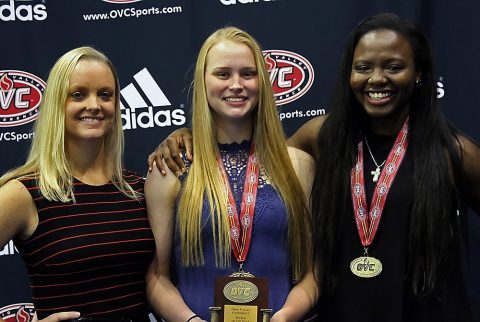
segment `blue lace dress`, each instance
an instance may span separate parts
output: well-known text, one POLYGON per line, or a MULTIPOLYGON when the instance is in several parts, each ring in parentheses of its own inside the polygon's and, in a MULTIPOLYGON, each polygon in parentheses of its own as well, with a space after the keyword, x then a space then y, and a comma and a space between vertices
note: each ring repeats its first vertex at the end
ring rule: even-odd
MULTIPOLYGON (((269 183, 264 171, 260 170, 260 177, 253 223, 252 238, 249 252, 243 268, 258 277, 267 277, 269 281, 269 304, 274 313, 282 307, 292 286, 292 281, 287 238, 287 231, 288 227, 286 210, 283 201, 277 192, 269 183)), ((181 245, 177 226, 175 230, 172 274, 176 277, 174 281, 186 304, 197 314, 206 320, 210 320, 209 306, 213 306, 215 276, 227 276, 239 269, 239 266, 232 255, 231 267, 226 269, 220 269, 215 266, 215 262, 210 213, 208 203, 204 201, 202 220, 202 236, 205 265, 200 267, 184 267, 181 262, 181 245)), ((250 142, 245 141, 241 143, 225 144, 219 145, 225 169, 229 178, 231 190, 239 210, 240 207, 250 146, 250 142)))

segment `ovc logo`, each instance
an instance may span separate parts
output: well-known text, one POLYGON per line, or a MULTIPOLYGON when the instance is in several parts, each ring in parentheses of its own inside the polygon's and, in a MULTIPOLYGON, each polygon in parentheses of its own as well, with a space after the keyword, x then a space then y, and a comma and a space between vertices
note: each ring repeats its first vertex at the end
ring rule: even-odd
POLYGON ((5 127, 16 126, 28 123, 36 119, 38 115, 39 107, 46 85, 44 81, 35 75, 23 71, 15 70, 0 70, 0 127, 5 127))
POLYGON ((299 98, 309 90, 313 83, 314 79, 314 71, 312 66, 308 60, 302 56, 292 52, 281 50, 265 50, 263 53, 267 69, 269 73, 275 97, 276 105, 278 106, 289 103, 299 98))
POLYGON ((16 303, 18 304, 13 304, 0 308, 0 319, 6 322, 31 322, 35 313, 34 307, 32 303, 16 303))

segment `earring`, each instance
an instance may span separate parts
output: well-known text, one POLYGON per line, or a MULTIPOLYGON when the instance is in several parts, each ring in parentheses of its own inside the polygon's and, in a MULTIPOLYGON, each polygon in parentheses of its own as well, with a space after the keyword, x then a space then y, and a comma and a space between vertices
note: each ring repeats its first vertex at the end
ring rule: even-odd
POLYGON ((418 88, 419 87, 422 85, 421 79, 417 79, 415 80, 415 84, 418 88))

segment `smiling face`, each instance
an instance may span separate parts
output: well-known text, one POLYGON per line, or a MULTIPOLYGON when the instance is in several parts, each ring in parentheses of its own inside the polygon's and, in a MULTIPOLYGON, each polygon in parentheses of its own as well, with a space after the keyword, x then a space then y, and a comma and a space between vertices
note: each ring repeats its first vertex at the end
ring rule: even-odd
POLYGON ((367 33, 361 37, 354 51, 350 81, 350 85, 357 100, 363 107, 371 119, 398 121, 402 123, 408 114, 410 99, 416 79, 420 78, 419 74, 415 69, 414 55, 410 43, 405 37, 391 30, 375 30, 367 33))
POLYGON ((252 115, 252 111, 257 107, 259 98, 259 86, 257 70, 253 53, 250 48, 246 45, 229 40, 224 40, 214 45, 210 50, 207 55, 205 71, 205 86, 207 95, 207 99, 212 112, 212 116, 217 125, 220 122, 228 122, 238 125, 247 122, 251 122, 252 115))
POLYGON ((92 60, 80 60, 77 64, 72 74, 70 79, 67 98, 65 106, 65 125, 66 139, 70 141, 83 140, 99 139, 103 140, 107 134, 112 130, 115 116, 115 82, 113 74, 108 65, 100 61, 92 60))

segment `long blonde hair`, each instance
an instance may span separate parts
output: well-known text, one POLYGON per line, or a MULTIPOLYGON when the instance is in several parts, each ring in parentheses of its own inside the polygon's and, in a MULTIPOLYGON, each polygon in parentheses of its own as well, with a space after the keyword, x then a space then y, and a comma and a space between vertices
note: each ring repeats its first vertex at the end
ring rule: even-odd
POLYGON ((247 33, 235 27, 227 27, 218 30, 207 38, 200 50, 196 64, 194 79, 192 125, 194 157, 188 176, 180 195, 178 210, 180 235, 182 247, 182 261, 185 266, 204 265, 201 235, 201 224, 203 201, 205 195, 210 206, 215 252, 216 265, 220 267, 230 266, 231 252, 228 217, 226 208, 227 200, 222 188, 224 184, 218 170, 216 156, 219 152, 214 124, 208 103, 205 84, 205 71, 207 56, 211 48, 221 41, 228 40, 248 46, 253 53, 258 75, 259 87, 259 98, 258 107, 252 112, 254 128, 253 139, 256 145, 260 162, 270 181, 279 193, 285 203, 288 215, 288 240, 294 278, 300 278, 305 272, 310 250, 301 242, 310 237, 309 215, 303 198, 304 194, 297 178, 289 157, 282 126, 277 113, 272 88, 261 50, 254 38, 247 33))
POLYGON ((137 199, 138 195, 124 179, 122 173, 122 158, 124 146, 124 141, 119 100, 119 85, 117 73, 112 63, 102 52, 90 47, 80 47, 69 51, 60 57, 53 66, 48 77, 47 84, 41 103, 39 115, 34 127, 35 135, 31 145, 29 154, 25 164, 8 172, 0 178, 0 187, 13 178, 26 177, 35 178, 41 193, 46 199, 65 202, 74 200, 73 189, 73 179, 71 166, 65 150, 65 105, 68 93, 70 79, 75 67, 80 60, 91 60, 103 62, 110 68, 115 80, 115 115, 112 130, 106 135, 104 145, 104 152, 107 158, 106 173, 110 175, 112 183, 116 185, 119 190, 129 197, 137 199))

